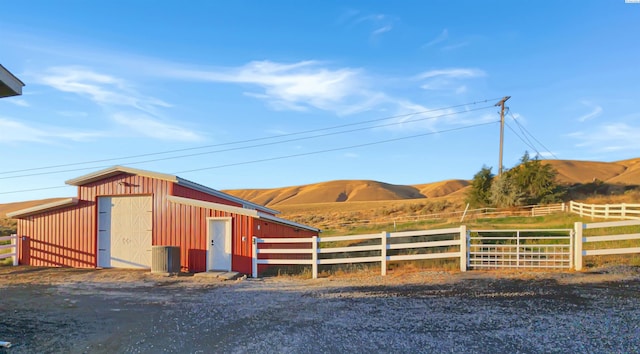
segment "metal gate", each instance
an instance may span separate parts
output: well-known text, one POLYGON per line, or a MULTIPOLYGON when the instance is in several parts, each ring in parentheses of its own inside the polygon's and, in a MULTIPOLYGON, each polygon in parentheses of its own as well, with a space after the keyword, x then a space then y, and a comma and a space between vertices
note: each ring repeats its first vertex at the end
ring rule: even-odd
POLYGON ((541 229, 539 230, 472 230, 468 232, 467 242, 468 258, 468 269, 519 268, 543 268, 570 269, 573 263, 573 229, 541 229))

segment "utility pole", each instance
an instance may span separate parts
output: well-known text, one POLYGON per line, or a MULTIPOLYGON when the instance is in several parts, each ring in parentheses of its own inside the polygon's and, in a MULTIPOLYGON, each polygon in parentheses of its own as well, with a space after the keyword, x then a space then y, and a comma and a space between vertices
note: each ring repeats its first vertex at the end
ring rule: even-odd
POLYGON ((503 150, 504 128, 504 120, 505 102, 512 96, 505 96, 502 100, 495 104, 494 106, 501 106, 500 117, 500 140, 499 157, 499 161, 498 176, 501 176, 503 171, 503 150))

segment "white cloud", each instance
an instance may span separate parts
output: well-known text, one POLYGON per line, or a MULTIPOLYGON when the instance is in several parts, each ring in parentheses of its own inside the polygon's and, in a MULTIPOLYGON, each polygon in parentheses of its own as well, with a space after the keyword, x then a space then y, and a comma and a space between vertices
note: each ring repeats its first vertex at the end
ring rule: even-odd
POLYGON ((582 101, 581 103, 586 106, 592 109, 591 110, 590 112, 581 116, 577 119, 580 122, 584 122, 588 120, 590 120, 600 115, 603 111, 602 107, 598 105, 595 105, 588 101, 582 101))
POLYGON ((590 147, 596 151, 607 152, 624 150, 640 152, 640 144, 638 144, 638 138, 640 135, 640 126, 634 126, 624 123, 611 123, 597 127, 592 131, 587 132, 583 131, 571 133, 569 137, 582 141, 575 145, 578 147, 590 147))
POLYGON ((360 156, 359 154, 350 152, 348 152, 343 155, 343 156, 347 158, 359 158, 360 156))
POLYGON ((0 117, 0 129, 3 133, 2 139, 0 139, 0 143, 30 142, 45 143, 52 143, 57 140, 78 141, 87 141, 92 140, 98 137, 104 136, 104 133, 96 132, 73 131, 52 127, 41 127, 37 128, 26 124, 19 121, 0 117))
POLYGON ((88 113, 87 112, 77 111, 59 111, 56 113, 60 115, 60 116, 76 118, 87 117, 88 115, 88 113))
POLYGON ((371 39, 375 39, 379 36, 392 30, 395 20, 390 16, 383 14, 378 14, 360 15, 360 11, 350 10, 342 15, 337 22, 351 26, 362 26, 371 28, 371 39))
POLYGON ((444 28, 442 31, 439 35, 424 45, 424 47, 430 47, 442 42, 448 39, 449 36, 448 29, 444 28))
POLYGON ((19 98, 10 98, 6 99, 5 97, 5 101, 22 107, 29 107, 30 105, 25 99, 19 98))
POLYGON ((386 32, 388 32, 392 30, 392 26, 390 25, 386 25, 377 29, 372 32, 372 36, 374 36, 374 37, 382 34, 386 32))
POLYGON ((202 137, 196 133, 172 124, 161 122, 154 118, 144 114, 136 114, 122 113, 113 114, 112 118, 115 122, 132 130, 141 135, 161 140, 184 141, 198 141, 202 140, 202 137))
POLYGON ((464 41, 466 42, 461 42, 452 44, 442 47, 442 50, 445 51, 449 51, 461 48, 466 46, 470 44, 471 43, 464 41))
POLYGON ((146 111, 152 111, 158 107, 171 107, 168 103, 158 99, 142 95, 135 91, 126 81, 113 76, 99 73, 87 68, 75 66, 63 66, 61 67, 53 67, 49 69, 44 73, 37 76, 40 83, 64 92, 74 93, 88 98, 97 104, 117 106, 127 106, 146 111))
POLYGON ((483 71, 478 69, 468 68, 451 68, 449 69, 444 69, 432 70, 424 72, 416 76, 416 79, 427 79, 436 77, 457 78, 468 78, 481 77, 487 74, 483 71))
POLYGON ((331 69, 316 61, 303 61, 291 64, 286 64, 267 61, 254 61, 240 67, 206 70, 177 69, 165 71, 165 74, 178 78, 191 80, 245 84, 253 85, 262 88, 263 92, 244 92, 245 95, 265 100, 274 108, 301 111, 313 108, 335 112, 339 114, 353 104, 360 106, 369 99, 364 77, 360 69, 346 68, 331 69))
POLYGON ((450 68, 448 69, 441 69, 426 71, 421 73, 414 77, 415 80, 425 81, 425 83, 421 85, 421 88, 425 90, 443 90, 452 91, 457 94, 461 94, 467 92, 468 88, 466 85, 460 84, 460 80, 471 79, 486 76, 485 72, 481 70, 472 68, 450 68))
POLYGON ((433 39, 422 46, 422 48, 439 47, 441 51, 449 51, 464 47, 471 44, 467 41, 452 43, 445 45, 445 43, 449 42, 450 37, 448 29, 444 28, 440 34, 433 39), (441 44, 444 46, 437 46, 441 44))
MULTIPOLYGON (((118 77, 97 72, 88 68, 75 66, 63 66, 48 69, 45 73, 38 75, 40 83, 47 85, 61 91, 76 94, 86 98, 108 110, 117 110, 121 112, 110 116, 113 121, 141 135, 162 140, 185 141, 199 141, 203 138, 197 133, 181 127, 163 122, 159 117, 161 109, 171 107, 171 105, 157 98, 144 95, 135 90, 132 84, 118 77), (130 111, 124 112, 122 108, 130 111)), ((87 115, 83 112, 62 111, 61 115, 78 117, 87 115)))

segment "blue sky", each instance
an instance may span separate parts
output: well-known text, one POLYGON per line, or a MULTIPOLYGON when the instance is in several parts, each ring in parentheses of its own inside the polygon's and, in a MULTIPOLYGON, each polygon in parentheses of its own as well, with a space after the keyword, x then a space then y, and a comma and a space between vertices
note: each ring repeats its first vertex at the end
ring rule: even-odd
POLYGON ((219 189, 280 187, 343 179, 371 179, 396 184, 417 184, 455 178, 470 179, 484 164, 498 171, 499 109, 493 105, 508 94, 505 134, 504 166, 513 167, 525 151, 547 158, 611 161, 640 157, 640 3, 584 1, 226 1, 37 1, 4 3, 0 15, 0 63, 26 83, 22 97, 0 99, 0 203, 60 196, 74 196, 74 186, 13 193, 17 191, 64 186, 64 181, 115 164, 177 175, 219 189))

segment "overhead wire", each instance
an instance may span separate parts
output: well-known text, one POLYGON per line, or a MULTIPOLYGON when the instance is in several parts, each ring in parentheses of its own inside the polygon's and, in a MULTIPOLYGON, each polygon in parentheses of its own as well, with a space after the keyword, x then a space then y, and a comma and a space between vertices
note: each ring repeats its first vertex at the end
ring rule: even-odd
POLYGON ((342 128, 387 120, 413 116, 428 113, 468 106, 496 100, 497 98, 491 98, 482 100, 440 108, 414 112, 374 119, 328 127, 271 136, 256 138, 202 146, 154 152, 142 154, 124 156, 120 157, 94 160, 79 162, 53 165, 1 172, 0 174, 7 174, 65 167, 97 163, 130 159, 142 157, 154 156, 173 153, 196 150, 224 146, 240 144, 299 135, 342 128))
MULTIPOLYGON (((210 151, 181 155, 160 158, 147 160, 124 163, 123 165, 129 166, 134 165, 182 158, 198 156, 254 148, 261 147, 317 138, 366 130, 390 126, 399 125, 440 118, 448 116, 472 112, 492 108, 492 106, 487 106, 467 110, 445 113, 440 115, 397 122, 371 126, 327 133, 272 142, 251 145, 210 151)), ((110 167, 110 165, 104 166, 95 166, 43 172, 32 173, 0 177, 0 180, 46 175, 70 172, 74 172, 93 169, 110 167)), ((422 113, 413 113, 417 115, 422 113)))
POLYGON ((552 152, 543 144, 532 134, 523 126, 519 123, 515 116, 509 111, 509 113, 516 124, 530 136, 543 148, 552 156, 557 160, 559 158, 552 152))
POLYGON ((527 138, 526 140, 521 136, 519 135, 517 131, 510 126, 506 121, 505 124, 522 142, 534 151, 535 151, 538 156, 540 155, 540 153, 536 148, 536 147, 529 142, 527 138))
MULTIPOLYGON (((371 142, 367 143, 353 145, 315 151, 304 153, 287 155, 255 160, 241 162, 229 164, 213 166, 176 172, 173 174, 181 174, 213 169, 243 165, 271 161, 313 155, 368 146, 383 144, 398 141, 442 133, 450 132, 498 123, 498 120, 494 121, 486 122, 453 128, 408 136, 371 142)), ((64 188, 67 186, 62 186, 60 187, 50 187, 4 192, 0 192, 0 194, 7 194, 31 191, 64 188)))
POLYGON ((297 154, 288 155, 270 158, 254 160, 250 161, 228 164, 195 169, 176 172, 173 174, 195 172, 200 171, 220 168, 270 161, 305 156, 350 149, 382 144, 392 142, 409 139, 431 135, 435 134, 456 131, 496 123, 499 121, 490 121, 492 122, 487 122, 470 125, 443 130, 420 134, 373 142, 347 146, 297 154))

